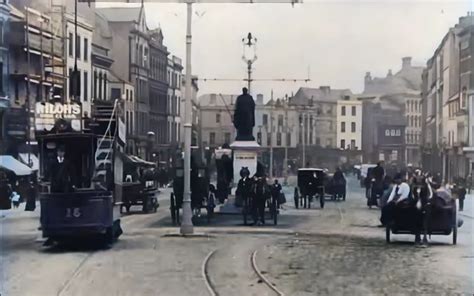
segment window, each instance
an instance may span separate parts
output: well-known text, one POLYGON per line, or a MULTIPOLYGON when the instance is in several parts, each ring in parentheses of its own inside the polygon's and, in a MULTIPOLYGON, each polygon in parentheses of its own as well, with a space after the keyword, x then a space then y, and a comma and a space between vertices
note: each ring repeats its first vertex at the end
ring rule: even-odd
POLYGON ((89 48, 88 39, 86 38, 84 38, 84 61, 88 61, 89 50, 88 46, 89 48))
POLYGON ((107 75, 105 72, 104 77, 104 86, 103 99, 106 100, 108 99, 107 94, 108 84, 107 75))
POLYGON ((73 97, 73 72, 72 68, 69 68, 68 76, 69 78, 69 97, 73 97))
MULTIPOLYGON (((113 100, 118 99, 116 98, 120 98, 121 94, 121 92, 120 88, 112 88, 111 91, 111 95, 113 100)), ((126 93, 127 95, 127 100, 128 98, 128 89, 126 93)))
POLYGON ((357 123, 353 122, 351 124, 351 132, 354 133, 356 132, 356 124, 357 123))
POLYGON ((100 101, 102 98, 102 73, 99 73, 99 79, 98 94, 97 93, 98 97, 97 97, 100 101))
POLYGON ((262 140, 262 134, 263 133, 259 132, 257 134, 257 140, 258 144, 260 144, 261 146, 262 140))
POLYGON ((272 135, 271 133, 267 133, 267 146, 272 146, 272 135))
POLYGON ((75 46, 76 50, 76 56, 79 60, 81 57, 81 38, 78 34, 76 37, 76 42, 75 46))
POLYGON ((340 142, 340 147, 341 149, 345 149, 345 141, 343 138, 340 142))
POLYGON ((356 149, 356 140, 352 139, 351 142, 351 149, 356 149))
POLYGON ((346 115, 346 106, 342 106, 341 109, 341 115, 344 116, 346 115))
POLYGON ((460 108, 462 109, 466 109, 467 107, 467 89, 468 88, 464 87, 462 89, 461 95, 460 108))
POLYGON ((346 126, 345 122, 341 122, 341 132, 344 133, 345 133, 346 129, 346 126))
POLYGON ((72 58, 73 54, 73 47, 74 49, 73 42, 74 42, 73 35, 72 33, 69 33, 69 40, 68 38, 69 46, 68 44, 69 48, 69 56, 71 56, 72 58))
POLYGON ((352 116, 356 116, 356 106, 352 106, 352 116))
POLYGON ((282 144, 282 135, 281 133, 277 133, 277 146, 281 146, 282 144))
MULTIPOLYGON (((94 92, 93 97, 94 95, 94 99, 97 99, 97 81, 98 83, 97 79, 98 81, 97 71, 94 71, 94 80, 93 84, 94 92)), ((128 101, 128 98, 127 99, 128 101)))
POLYGON ((84 101, 88 101, 88 72, 86 71, 84 71, 83 76, 84 81, 83 84, 84 88, 83 99, 84 101))
POLYGON ((266 126, 268 125, 268 116, 267 114, 263 114, 262 123, 265 127, 266 126))
POLYGON ((231 141, 231 134, 229 133, 225 133, 225 143, 229 144, 231 141))
POLYGON ((218 113, 216 115, 216 123, 220 123, 221 121, 221 115, 222 114, 218 113))
POLYGON ((284 120, 284 119, 283 115, 278 115, 278 126, 283 126, 284 120))
POLYGON ((211 132, 209 136, 209 141, 210 145, 215 145, 215 133, 213 132, 211 132))

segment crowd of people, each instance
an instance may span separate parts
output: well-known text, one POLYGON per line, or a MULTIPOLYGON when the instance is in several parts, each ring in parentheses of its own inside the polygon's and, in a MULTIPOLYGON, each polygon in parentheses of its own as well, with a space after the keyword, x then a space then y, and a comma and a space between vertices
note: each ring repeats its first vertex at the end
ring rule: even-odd
POLYGON ((240 172, 241 179, 238 182, 236 194, 242 202, 246 202, 248 205, 254 221, 254 225, 261 225, 265 224, 265 208, 268 201, 273 200, 277 202, 277 208, 280 208, 286 201, 286 200, 282 191, 282 186, 276 178, 271 186, 263 172, 257 169, 257 173, 252 177, 250 176, 250 172, 248 168, 243 167, 240 172))
POLYGON ((25 211, 34 211, 36 207, 36 203, 37 185, 36 179, 34 175, 18 178, 19 177, 13 178, 8 176, 6 172, 0 170, 0 210, 8 210, 12 208, 16 209, 19 208, 22 203, 25 203, 25 211))

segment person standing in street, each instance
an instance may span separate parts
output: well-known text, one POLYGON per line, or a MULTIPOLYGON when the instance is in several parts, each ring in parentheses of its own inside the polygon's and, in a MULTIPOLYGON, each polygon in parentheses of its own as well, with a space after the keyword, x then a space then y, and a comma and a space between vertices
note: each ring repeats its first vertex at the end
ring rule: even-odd
POLYGON ((11 209, 11 202, 10 198, 12 193, 13 192, 6 175, 4 172, 0 171, 0 210, 7 210, 11 209))
POLYGON ((275 178, 274 183, 271 188, 271 190, 272 200, 276 202, 277 204, 277 208, 280 208, 281 204, 280 205, 281 200, 280 197, 282 189, 282 187, 280 183, 279 183, 277 179, 276 180, 275 178))

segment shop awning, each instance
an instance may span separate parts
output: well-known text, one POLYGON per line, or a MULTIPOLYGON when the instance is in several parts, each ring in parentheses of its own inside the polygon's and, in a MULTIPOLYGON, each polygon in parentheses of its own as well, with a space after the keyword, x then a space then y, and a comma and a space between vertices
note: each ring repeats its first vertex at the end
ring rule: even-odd
POLYGON ((1 155, 0 158, 0 168, 1 168, 5 169, 14 173, 18 176, 24 176, 29 175, 33 173, 33 170, 13 157, 9 155, 1 155))
POLYGON ((39 159, 33 154, 28 155, 28 153, 20 153, 19 155, 20 159, 24 164, 28 164, 29 157, 32 163, 31 169, 34 171, 38 171, 39 169, 39 159))

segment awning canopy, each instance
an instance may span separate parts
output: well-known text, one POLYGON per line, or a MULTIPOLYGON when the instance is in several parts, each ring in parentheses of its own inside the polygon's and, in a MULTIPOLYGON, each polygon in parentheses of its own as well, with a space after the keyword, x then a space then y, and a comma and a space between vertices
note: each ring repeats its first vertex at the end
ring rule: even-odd
POLYGON ((38 171, 39 169, 39 159, 33 154, 28 155, 28 153, 20 153, 19 155, 20 159, 23 163, 27 165, 30 158, 32 166, 28 166, 34 171, 38 171))
POLYGON ((1 155, 0 158, 0 168, 1 168, 5 169, 14 173, 18 176, 24 176, 29 175, 33 173, 33 170, 13 157, 9 155, 1 155))

